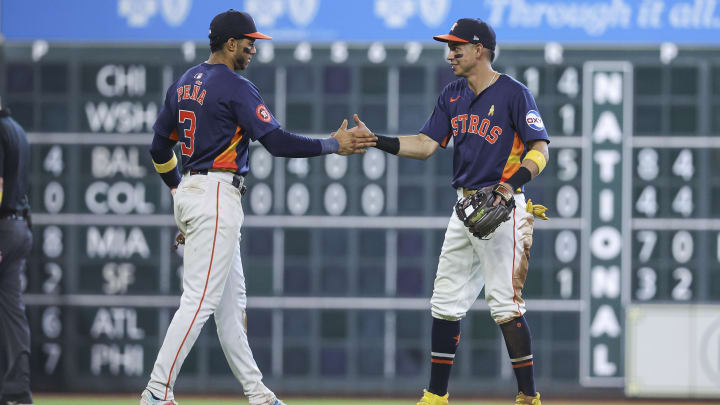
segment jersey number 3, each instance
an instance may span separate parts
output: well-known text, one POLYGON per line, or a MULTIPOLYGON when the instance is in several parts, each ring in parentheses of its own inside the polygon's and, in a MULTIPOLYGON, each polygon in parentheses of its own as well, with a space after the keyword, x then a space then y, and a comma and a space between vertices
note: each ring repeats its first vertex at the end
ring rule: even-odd
POLYGON ((182 155, 187 156, 192 156, 194 149, 194 138, 196 127, 196 116, 194 112, 189 110, 179 110, 179 123, 183 125, 186 121, 190 121, 189 127, 183 130, 184 134, 184 138, 181 143, 181 151, 182 155))

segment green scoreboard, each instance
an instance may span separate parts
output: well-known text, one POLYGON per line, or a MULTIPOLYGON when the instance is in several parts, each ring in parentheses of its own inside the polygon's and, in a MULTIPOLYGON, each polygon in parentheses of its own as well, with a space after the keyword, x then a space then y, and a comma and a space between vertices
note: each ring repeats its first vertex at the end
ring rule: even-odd
MULTIPOLYGON (((720 201, 720 130, 720 53, 717 48, 680 48, 674 58, 663 57, 658 48, 574 48, 555 45, 501 48, 495 68, 524 82, 533 92, 551 138, 549 167, 526 188, 529 199, 549 207, 550 222, 537 221, 525 296, 534 337, 537 376, 544 393, 574 392, 593 387, 622 387, 625 383, 625 310, 634 303, 720 303, 720 219, 715 209, 720 201)), ((170 195, 153 169, 148 151, 153 124, 167 87, 187 68, 204 60, 208 51, 200 44, 137 46, 41 46, 37 44, 3 44, 0 84, 3 101, 32 136, 31 193, 34 245, 28 267, 25 295, 32 332, 33 382, 37 391, 141 391, 181 294, 182 249, 171 249, 176 232, 170 195)), ((441 149, 426 162, 397 158, 372 149, 362 156, 297 159, 274 158, 261 146, 251 145, 242 244, 249 299, 249 333, 255 356, 270 385, 280 392, 341 394, 351 392, 417 394, 426 383, 430 353, 429 303, 438 256, 456 193, 451 189, 452 153, 441 149)), ((413 43, 401 46, 336 44, 276 46, 264 43, 246 75, 257 85, 272 112, 287 130, 324 137, 355 111, 375 132, 414 135, 430 114, 441 89, 453 78, 442 46, 413 43)), ((515 384, 502 339, 481 298, 463 323, 463 340, 453 372, 453 393, 503 393, 515 384)), ((240 392, 219 346, 211 318, 184 366, 179 381, 183 392, 240 392)))

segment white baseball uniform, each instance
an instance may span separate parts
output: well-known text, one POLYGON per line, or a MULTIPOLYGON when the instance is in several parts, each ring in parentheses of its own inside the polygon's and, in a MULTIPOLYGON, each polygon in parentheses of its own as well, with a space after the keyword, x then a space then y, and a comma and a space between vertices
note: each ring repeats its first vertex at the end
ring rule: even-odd
POLYGON ((183 289, 180 306, 169 325, 163 344, 160 350, 147 387, 156 397, 167 400, 174 399, 173 388, 181 367, 209 316, 214 314, 219 338, 228 363, 252 404, 266 402, 275 395, 262 383, 262 375, 255 362, 248 343, 245 320, 246 294, 240 251, 240 228, 244 217, 239 189, 232 185, 233 174, 228 172, 210 172, 205 175, 184 175, 174 197, 174 209, 177 226, 185 235, 183 289))
MULTIPOLYGON (((474 236, 457 216, 454 210, 449 222, 441 252, 431 300, 432 315, 437 318, 451 320, 462 319, 485 287, 485 300, 490 308, 492 317, 498 325, 525 314, 525 304, 522 298, 522 289, 527 275, 529 255, 532 239, 534 217, 524 209, 526 200, 521 192, 514 195, 516 207, 510 219, 499 226, 488 240, 481 240, 474 236)), ((458 199, 462 198, 462 189, 458 189, 458 199)))
MULTIPOLYGON (((529 142, 549 139, 531 93, 526 87, 509 76, 501 74, 494 83, 477 95, 470 88, 466 79, 462 78, 448 84, 438 98, 434 111, 420 131, 445 147, 453 138, 453 175, 452 186, 457 190, 459 199, 463 196, 463 189, 475 190, 494 185, 511 177, 520 167, 529 142)), ((525 308, 521 293, 528 269, 529 250, 532 243, 533 216, 526 211, 524 194, 515 194, 516 208, 511 219, 500 225, 488 240, 480 240, 473 236, 453 212, 449 223, 441 253, 431 302, 433 317, 457 321, 464 316, 484 287, 487 302, 494 320, 499 324, 524 314, 525 308)))
MULTIPOLYGON (((222 347, 233 372, 241 383, 252 404, 272 404, 277 398, 261 382, 262 377, 249 348, 244 323, 246 297, 239 245, 240 232, 243 216, 239 187, 250 170, 248 152, 250 141, 260 141, 273 156, 308 157, 337 152, 340 145, 335 138, 315 139, 303 137, 284 131, 266 107, 257 89, 250 81, 234 72, 225 64, 203 63, 189 69, 168 89, 163 107, 154 126, 155 136, 150 150, 156 169, 169 187, 178 186, 175 196, 175 217, 178 227, 185 235, 183 292, 180 305, 171 322, 147 389, 157 397, 165 400, 173 398, 174 383, 183 362, 209 316, 214 314, 222 347), (171 148, 179 142, 185 175, 180 182, 177 160, 171 148)), ((247 14, 231 10, 218 16, 213 20, 236 25, 237 20, 249 24, 253 21, 247 14)))

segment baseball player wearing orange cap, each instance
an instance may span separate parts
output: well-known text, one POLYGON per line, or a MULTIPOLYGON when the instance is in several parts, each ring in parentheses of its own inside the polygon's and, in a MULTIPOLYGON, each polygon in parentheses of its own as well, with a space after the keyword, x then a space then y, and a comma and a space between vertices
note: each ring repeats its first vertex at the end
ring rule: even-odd
POLYGON ((221 345, 232 372, 241 384, 251 405, 284 405, 263 383, 262 375, 254 359, 248 343, 246 316, 246 290, 240 252, 240 229, 244 216, 240 197, 245 193, 244 178, 249 172, 248 149, 250 141, 259 141, 273 156, 308 157, 332 153, 344 154, 363 153, 366 148, 375 145, 375 137, 367 129, 348 131, 346 119, 333 136, 323 139, 309 139, 283 130, 265 105, 256 87, 248 80, 233 71, 247 67, 256 53, 254 43, 256 39, 272 39, 256 30, 253 19, 247 13, 231 10, 215 16, 210 25, 210 39, 211 55, 208 61, 187 70, 167 91, 165 102, 154 126, 155 136, 150 150, 156 169, 173 194, 175 221, 185 238, 183 288, 180 306, 173 317, 159 352, 146 389, 141 396, 140 405, 175 405, 173 389, 181 367, 209 316, 214 316, 221 345), (181 177, 173 147, 179 141, 183 173, 181 177))
MULTIPOLYGON (((432 298, 431 376, 429 385, 418 405, 447 405, 450 372, 460 340, 460 322, 484 288, 486 301, 492 316, 502 332, 518 384, 517 405, 540 405, 540 395, 535 390, 530 330, 524 316, 526 306, 521 293, 526 277, 535 215, 544 219, 544 207, 525 202, 522 187, 543 170, 548 159, 548 136, 532 95, 526 87, 511 77, 492 70, 496 41, 495 33, 487 23, 478 19, 462 18, 453 25, 449 34, 434 36, 435 40, 447 43, 449 48, 448 60, 454 73, 459 79, 448 84, 439 96, 435 109, 419 133, 413 136, 389 137, 378 135, 377 148, 399 156, 425 160, 453 138, 453 185, 461 202, 482 190, 485 196, 489 192, 494 204, 505 204, 511 214, 487 237, 478 239, 453 209, 439 259, 432 298)), ((356 118, 359 127, 365 126, 356 118)))

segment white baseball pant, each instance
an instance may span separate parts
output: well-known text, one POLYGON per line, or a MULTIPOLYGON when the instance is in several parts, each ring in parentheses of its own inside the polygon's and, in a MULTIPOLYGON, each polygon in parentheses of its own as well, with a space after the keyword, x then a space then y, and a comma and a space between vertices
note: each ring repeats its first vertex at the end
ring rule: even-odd
POLYGON ((252 404, 265 402, 275 396, 262 382, 262 375, 255 362, 248 342, 245 319, 246 297, 245 283, 240 253, 240 228, 244 217, 239 189, 231 185, 233 174, 225 172, 210 172, 206 175, 184 176, 174 196, 175 219, 179 230, 185 234, 183 288, 180 306, 173 316, 146 388, 157 397, 166 400, 174 399, 173 387, 182 365, 209 316, 214 314, 219 339, 229 365, 252 404))
MULTIPOLYGON (((484 288, 486 301, 490 309, 491 315, 498 325, 525 314, 526 309, 522 294, 522 289, 527 275, 529 255, 532 239, 534 216, 525 210, 525 199, 523 194, 514 194, 516 207, 513 212, 510 219, 499 226, 488 240, 481 240, 474 236, 456 215, 454 208, 447 229, 439 260, 431 303, 432 316, 439 319, 458 320, 464 317, 484 288)), ((457 191, 459 200, 463 197, 461 187, 457 191)))

